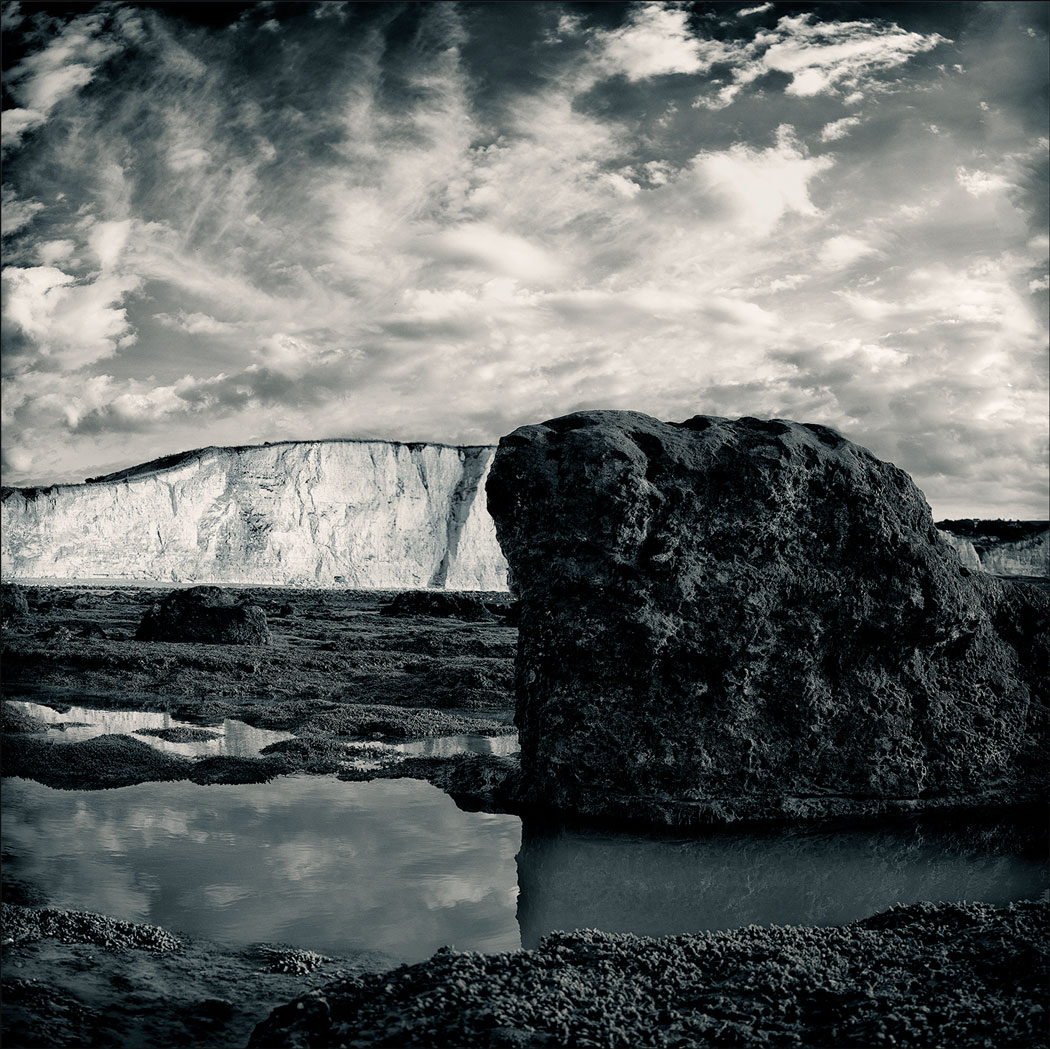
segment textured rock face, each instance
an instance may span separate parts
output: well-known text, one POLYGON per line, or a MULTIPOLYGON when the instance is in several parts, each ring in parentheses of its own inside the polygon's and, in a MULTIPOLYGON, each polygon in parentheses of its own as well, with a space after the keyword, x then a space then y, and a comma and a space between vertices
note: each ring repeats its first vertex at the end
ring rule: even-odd
POLYGON ((244 448, 211 448, 146 465, 86 484, 37 490, 8 489, 3 497, 1 550, 4 578, 88 578, 390 588, 417 587, 493 590, 506 589, 506 567, 482 499, 476 498, 494 452, 492 448, 399 444, 375 441, 327 441, 244 448))
POLYGON ((1047 595, 1024 583, 1008 584, 968 571, 939 536, 922 495, 905 473, 822 427, 787 422, 699 417, 677 426, 631 412, 586 412, 518 430, 501 441, 488 483, 488 502, 521 604, 517 683, 524 798, 566 811, 674 824, 738 818, 814 817, 1042 796, 1044 772, 1047 595))
POLYGON ((199 586, 184 590, 174 591, 143 615, 135 640, 146 641, 191 642, 211 644, 268 645, 272 640, 265 615, 257 606, 236 604, 230 594, 215 586, 199 586))

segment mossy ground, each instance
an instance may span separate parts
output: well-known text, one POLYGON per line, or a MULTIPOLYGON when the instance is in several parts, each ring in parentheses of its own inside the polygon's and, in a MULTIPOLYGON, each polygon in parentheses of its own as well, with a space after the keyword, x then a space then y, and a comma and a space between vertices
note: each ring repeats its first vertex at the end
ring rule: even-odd
MULTIPOLYGON (((294 732, 303 743, 254 758, 211 757, 195 761, 152 754, 138 741, 118 736, 55 747, 24 714, 4 707, 4 775, 26 776, 62 788, 106 787, 158 779, 194 779, 200 782, 256 782, 290 772, 332 773, 348 755, 341 745, 349 741, 404 740, 459 734, 499 735, 513 732, 513 664, 517 631, 493 613, 484 623, 450 617, 380 615, 392 595, 386 592, 232 589, 233 598, 253 602, 267 613, 274 644, 262 647, 136 641, 135 634, 144 613, 167 592, 161 589, 80 587, 25 587, 28 611, 5 622, 3 657, 6 696, 46 703, 61 710, 72 705, 164 712, 205 729, 229 717, 262 728, 294 732)), ((185 728, 153 733, 174 742, 190 742, 185 728)), ((496 610, 510 599, 497 594, 485 599, 496 610)))

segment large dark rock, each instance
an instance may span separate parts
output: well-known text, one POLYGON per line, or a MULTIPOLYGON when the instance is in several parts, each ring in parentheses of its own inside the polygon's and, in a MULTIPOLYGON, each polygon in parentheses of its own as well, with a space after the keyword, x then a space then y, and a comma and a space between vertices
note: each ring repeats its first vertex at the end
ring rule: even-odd
POLYGON ((267 645, 272 641, 265 614, 256 606, 237 604, 229 593, 215 586, 197 586, 186 589, 171 591, 163 601, 147 610, 140 623, 135 640, 149 641, 191 642, 213 644, 267 645))
POLYGON ((970 573, 936 531, 926 502, 907 474, 824 427, 790 422, 698 417, 681 424, 663 423, 637 413, 595 411, 521 428, 501 441, 488 483, 488 503, 521 605, 516 717, 522 742, 522 799, 577 814, 664 823, 863 814, 941 806, 1011 802, 1045 796, 1047 594, 970 573))

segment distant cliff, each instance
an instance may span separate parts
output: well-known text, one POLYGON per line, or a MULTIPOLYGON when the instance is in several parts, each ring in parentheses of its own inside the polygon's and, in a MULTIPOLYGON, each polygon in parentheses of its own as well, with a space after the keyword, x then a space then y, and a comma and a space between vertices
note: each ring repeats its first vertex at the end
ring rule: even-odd
POLYGON ((960 519, 937 522, 937 527, 956 550, 965 565, 993 574, 1012 576, 1050 576, 1050 524, 1045 521, 1019 521, 960 519))
POLYGON ((4 578, 58 579, 103 578, 145 581, 307 585, 376 588, 438 587, 491 590, 506 589, 506 566, 485 506, 484 485, 494 448, 362 441, 317 441, 234 448, 213 447, 173 456, 77 485, 3 490, 0 553, 4 578))

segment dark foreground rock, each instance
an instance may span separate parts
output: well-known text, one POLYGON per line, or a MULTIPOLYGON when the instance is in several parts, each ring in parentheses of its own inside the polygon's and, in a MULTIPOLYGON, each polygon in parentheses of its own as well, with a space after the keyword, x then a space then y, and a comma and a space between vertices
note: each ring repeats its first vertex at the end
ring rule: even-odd
POLYGON ((737 819, 810 818, 1045 798, 1047 643, 1050 594, 971 573, 938 534, 923 496, 905 473, 824 427, 787 422, 699 417, 674 425, 631 412, 584 412, 516 431, 501 441, 488 482, 488 502, 521 604, 516 716, 522 744, 523 800, 586 816, 685 824, 737 819))
POLYGON ((565 1046, 651 1047, 766 1046, 828 1047, 897 1045, 902 1047, 1037 1046, 1046 1045, 1047 911, 1043 904, 1023 903, 999 909, 983 904, 917 904, 840 927, 759 927, 656 939, 588 931, 550 934, 536 951, 488 955, 443 949, 425 963, 334 983, 278 1009, 254 1030, 252 1047, 424 1046, 428 1047, 565 1046))
POLYGON ((187 1049, 231 1049, 245 1045, 253 1027, 277 1005, 331 980, 359 970, 388 968, 392 960, 369 951, 345 957, 329 959, 309 951, 272 943, 236 947, 175 935, 164 929, 85 912, 35 909, 5 904, 2 911, 3 979, 2 1039, 6 1047, 105 1047, 109 1049, 142 1049, 147 1046, 187 1049))
POLYGON ((216 586, 197 586, 182 590, 171 591, 163 601, 147 610, 142 619, 136 634, 137 641, 193 642, 207 644, 269 645, 272 641, 265 614, 257 606, 237 604, 231 594, 216 586))

